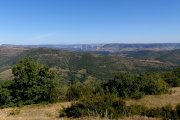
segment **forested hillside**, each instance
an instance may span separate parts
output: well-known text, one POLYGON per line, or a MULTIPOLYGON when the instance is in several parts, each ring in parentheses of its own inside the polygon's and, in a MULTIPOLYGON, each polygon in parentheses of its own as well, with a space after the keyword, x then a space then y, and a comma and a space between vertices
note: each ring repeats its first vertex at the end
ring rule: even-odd
POLYGON ((128 51, 120 53, 119 52, 120 56, 122 53, 124 56, 133 58, 141 60, 156 60, 164 62, 173 64, 180 65, 180 49, 175 49, 177 50, 173 50, 157 51, 148 50, 132 51, 128 51))
MULTIPOLYGON (((44 48, 38 48, 36 49, 22 49, 18 50, 18 52, 12 50, 13 54, 12 55, 5 52, 1 52, 0 66, 1 70, 2 71, 7 68, 11 68, 11 66, 21 59, 25 57, 30 57, 34 58, 43 63, 57 70, 67 79, 71 81, 78 79, 80 79, 83 81, 86 77, 90 76, 94 77, 98 79, 105 80, 112 78, 112 77, 115 72, 124 71, 128 71, 133 73, 144 72, 149 71, 147 72, 152 72, 166 70, 175 68, 179 65, 172 64, 171 62, 163 60, 161 61, 143 60, 139 59, 139 56, 147 58, 146 57, 146 55, 153 57, 154 57, 154 55, 142 53, 137 53, 138 57, 135 56, 136 53, 129 53, 129 57, 123 57, 119 55, 105 55, 96 53, 86 52, 72 52, 63 50, 59 50, 44 48), (142 55, 145 54, 144 56, 142 55)), ((152 54, 156 54, 155 52, 152 54)))
POLYGON ((18 56, 19 55, 23 53, 23 52, 27 50, 28 49, 22 48, 15 48, 11 47, 13 48, 9 47, 11 48, 7 47, 0 47, 0 70, 1 72, 2 68, 10 67, 13 63, 14 65, 14 58, 15 60, 18 56))

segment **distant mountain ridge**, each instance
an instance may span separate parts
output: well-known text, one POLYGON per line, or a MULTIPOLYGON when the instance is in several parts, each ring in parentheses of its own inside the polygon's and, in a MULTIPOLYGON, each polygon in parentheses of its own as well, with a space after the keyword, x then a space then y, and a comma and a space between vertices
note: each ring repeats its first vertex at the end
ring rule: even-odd
POLYGON ((180 49, 180 43, 152 43, 150 44, 105 44, 102 49, 105 51, 110 51, 114 52, 123 51, 127 51, 142 50, 151 50, 156 51, 167 50, 171 50, 180 49))
POLYGON ((105 45, 103 44, 52 44, 36 45, 19 45, 4 44, 0 45, 0 47, 8 47, 12 48, 13 47, 20 48, 24 47, 22 48, 48 48, 57 49, 61 49, 75 51, 94 51, 99 50, 105 45))
POLYGON ((27 48, 47 48, 62 49, 76 51, 104 51, 115 52, 128 51, 149 50, 158 51, 167 50, 171 50, 180 49, 180 43, 150 43, 144 44, 140 43, 136 44, 127 44, 117 43, 113 43, 111 44, 73 44, 61 45, 57 44, 53 45, 49 44, 45 45, 16 45, 6 44, 0 45, 0 47, 15 47, 22 48, 20 47, 27 48))

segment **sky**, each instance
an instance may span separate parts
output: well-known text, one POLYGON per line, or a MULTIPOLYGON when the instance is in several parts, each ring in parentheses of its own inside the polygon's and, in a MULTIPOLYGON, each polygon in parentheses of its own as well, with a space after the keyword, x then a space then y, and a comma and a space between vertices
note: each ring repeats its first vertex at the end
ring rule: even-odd
POLYGON ((106 43, 180 43, 180 0, 0 0, 0 44, 69 44, 75 44, 106 43))

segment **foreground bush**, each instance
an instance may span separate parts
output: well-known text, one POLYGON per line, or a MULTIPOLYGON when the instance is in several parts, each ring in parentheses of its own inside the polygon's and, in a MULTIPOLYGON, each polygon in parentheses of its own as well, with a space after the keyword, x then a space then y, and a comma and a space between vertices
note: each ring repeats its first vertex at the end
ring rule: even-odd
POLYGON ((105 94, 101 95, 95 95, 88 98, 83 98, 77 102, 72 105, 72 106, 61 111, 60 112, 60 117, 64 117, 65 116, 70 117, 74 117, 91 116, 97 116, 111 118, 116 118, 124 116, 125 112, 125 102, 120 99, 114 95, 108 94, 105 94))
POLYGON ((174 87, 180 87, 180 69, 177 69, 173 71, 168 71, 161 74, 162 78, 171 86, 174 87))
POLYGON ((79 99, 82 98, 88 97, 98 93, 103 90, 101 86, 102 83, 98 80, 96 80, 92 78, 91 78, 89 79, 88 79, 82 83, 83 82, 77 81, 76 80, 73 84, 72 83, 69 87, 66 94, 66 97, 68 101, 74 101, 79 99))
POLYGON ((150 108, 144 107, 146 106, 138 105, 134 105, 127 107, 128 109, 128 113, 132 115, 140 115, 145 116, 158 118, 162 118, 164 120, 180 120, 180 116, 179 112, 180 108, 180 104, 179 106, 178 104, 174 110, 171 105, 167 105, 162 107, 150 108))
POLYGON ((60 111, 60 117, 65 117, 63 116, 72 117, 85 117, 83 116, 90 117, 103 117, 111 119, 117 119, 122 117, 127 116, 137 115, 150 117, 161 118, 164 120, 180 120, 180 104, 177 105, 175 109, 173 109, 171 105, 163 106, 165 107, 148 108, 142 105, 136 105, 126 106, 124 101, 123 101, 115 96, 108 94, 110 95, 104 95, 106 94, 102 95, 92 96, 91 98, 81 99, 80 101, 73 103, 71 107, 67 108, 64 109, 60 111))

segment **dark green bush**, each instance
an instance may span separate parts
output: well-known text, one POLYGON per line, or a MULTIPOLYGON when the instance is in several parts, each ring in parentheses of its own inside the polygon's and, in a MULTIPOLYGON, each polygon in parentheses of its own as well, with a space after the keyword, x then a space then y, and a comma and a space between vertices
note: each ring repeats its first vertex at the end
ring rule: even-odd
POLYGON ((180 78, 176 77, 172 77, 170 78, 166 78, 165 80, 170 86, 175 87, 179 87, 180 85, 180 78))
POLYGON ((13 81, 6 80, 4 81, 0 81, 0 106, 1 108, 10 106, 14 106, 14 104, 12 102, 13 99, 12 94, 12 90, 8 88, 11 86, 12 82, 13 81))
POLYGON ((145 75, 141 76, 142 78, 143 83, 144 81, 144 87, 142 89, 146 94, 155 95, 161 94, 163 93, 167 93, 168 91, 168 84, 157 74, 143 74, 145 75))
POLYGON ((30 58, 25 58, 13 67, 12 71, 14 75, 14 78, 11 88, 13 92, 13 98, 15 103, 23 102, 23 104, 29 104, 45 102, 51 102, 55 101, 56 85, 54 80, 55 78, 55 73, 52 71, 46 66, 45 66, 30 58))
POLYGON ((173 109, 171 105, 163 106, 165 107, 148 108, 142 105, 136 105, 126 106, 124 102, 120 99, 114 96, 105 94, 103 95, 92 96, 91 98, 85 98, 73 104, 72 106, 61 111, 60 112, 60 117, 65 117, 63 116, 72 117, 93 116, 99 116, 108 118, 113 119, 113 118, 117 118, 125 116, 136 115, 146 116, 150 117, 161 118, 164 120, 179 120, 180 118, 180 105, 177 105, 175 109, 173 109))
POLYGON ((13 67, 12 71, 14 75, 14 79, 10 82, 7 82, 1 83, 0 88, 0 106, 21 106, 21 105, 38 103, 47 102, 54 102, 58 100, 59 91, 57 81, 58 83, 55 72, 50 70, 47 66, 41 64, 34 60, 30 58, 25 58, 13 67))
POLYGON ((12 99, 11 92, 13 91, 8 90, 10 89, 4 88, 0 88, 0 106, 8 105, 11 101, 12 99))
POLYGON ((67 91, 66 96, 68 101, 71 101, 79 99, 82 95, 83 87, 82 83, 78 82, 77 82, 74 84, 70 85, 67 91))
POLYGON ((143 97, 144 95, 145 97, 145 93, 144 92, 136 91, 134 92, 129 96, 134 99, 139 99, 143 97))
POLYGON ((125 102, 124 102, 120 99, 114 95, 108 94, 103 94, 99 95, 94 95, 90 97, 86 98, 83 98, 77 102, 72 105, 71 107, 67 108, 60 112, 60 116, 62 117, 64 116, 73 117, 90 116, 98 116, 112 118, 116 118, 121 117, 125 115, 125 111, 126 107, 125 106, 125 102))
POLYGON ((142 105, 132 105, 127 107, 128 113, 128 115, 144 115, 145 114, 145 110, 146 112, 148 108, 142 105))
POLYGON ((150 117, 161 117, 161 109, 159 108, 151 108, 147 110, 144 115, 150 117))
POLYGON ((156 107, 158 108, 151 108, 146 110, 143 114, 144 115, 150 117, 156 117, 163 118, 165 120, 179 120, 180 118, 176 112, 177 111, 177 107, 176 110, 173 110, 172 106, 170 105, 168 105, 160 108, 156 107))
POLYGON ((164 81, 165 81, 172 87, 179 87, 180 85, 180 70, 178 69, 177 69, 173 71, 169 71, 161 73, 161 75, 164 81))
POLYGON ((174 110, 173 110, 171 105, 168 105, 161 108, 161 117, 162 115, 164 119, 168 118, 166 119, 171 118, 173 117, 174 110))
POLYGON ((155 95, 165 93, 169 92, 168 91, 168 84, 164 81, 163 80, 158 74, 149 74, 137 75, 129 73, 123 72, 122 72, 115 75, 114 80, 110 80, 107 82, 103 84, 103 86, 104 90, 109 92, 112 93, 116 93, 120 96, 118 97, 127 98, 132 98, 137 99, 141 98, 145 95, 149 95, 147 94, 153 95, 151 94, 155 95))
POLYGON ((86 107, 85 109, 86 106, 85 105, 80 103, 79 101, 78 103, 74 103, 71 107, 67 108, 62 111, 60 111, 60 117, 65 117, 63 116, 72 117, 79 117, 83 115, 87 115, 88 114, 87 111, 85 112, 86 107))
POLYGON ((180 119, 180 105, 179 103, 176 107, 176 113, 179 119, 180 119))
POLYGON ((80 99, 82 97, 87 97, 97 93, 101 91, 102 91, 101 84, 101 82, 97 80, 95 80, 91 78, 92 79, 88 79, 82 83, 78 81, 77 81, 70 85, 68 89, 66 94, 67 100, 71 101, 80 99))

